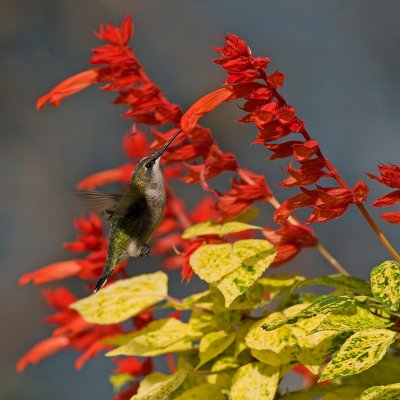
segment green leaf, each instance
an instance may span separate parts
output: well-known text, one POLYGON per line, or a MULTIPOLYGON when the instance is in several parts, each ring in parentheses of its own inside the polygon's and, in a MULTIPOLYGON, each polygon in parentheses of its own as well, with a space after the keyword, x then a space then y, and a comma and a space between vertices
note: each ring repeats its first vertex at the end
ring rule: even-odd
POLYGON ((235 337, 234 333, 228 334, 223 330, 215 332, 211 332, 202 337, 200 341, 199 348, 199 352, 200 362, 197 368, 214 358, 220 354, 231 345, 235 337))
POLYGON ((323 321, 316 327, 315 331, 334 330, 344 332, 352 332, 370 329, 388 328, 394 324, 389 320, 375 315, 369 311, 362 307, 355 306, 346 310, 329 313, 323 321))
POLYGON ((174 397, 174 400, 202 400, 206 399, 219 400, 224 400, 227 398, 223 393, 223 388, 215 384, 206 383, 193 387, 181 393, 178 397, 174 397))
POLYGON ((273 261, 276 255, 276 252, 272 244, 264 240, 251 239, 249 240, 243 240, 235 242, 233 246, 233 261, 238 267, 223 278, 217 285, 217 287, 225 297, 225 306, 229 307, 235 299, 247 291, 260 277, 273 261))
POLYGON ((178 310, 188 310, 196 306, 208 310, 212 310, 213 306, 213 296, 210 291, 211 290, 207 290, 202 292, 194 294, 185 298, 180 301, 173 299, 169 299, 164 308, 170 308, 171 306, 178 310))
POLYGON ((238 361, 237 363, 236 357, 229 355, 222 354, 221 356, 216 359, 211 368, 212 373, 213 372, 218 372, 223 371, 227 369, 237 369, 239 366, 238 361))
POLYGON ((141 381, 138 392, 136 395, 131 398, 131 400, 166 400, 170 394, 176 390, 184 381, 188 375, 188 371, 184 369, 177 370, 177 372, 170 376, 159 373, 155 373, 148 375, 141 381))
POLYGON ((362 389, 357 387, 348 387, 344 388, 340 388, 336 389, 333 391, 324 395, 321 400, 354 400, 356 396, 357 396, 361 393, 362 389))
POLYGON ((396 339, 397 333, 386 329, 372 329, 364 331, 357 332, 350 336, 335 354, 324 370, 322 375, 319 381, 357 374, 368 369, 380 361, 386 353, 389 347, 396 339))
POLYGON ((330 286, 347 290, 351 292, 356 294, 367 295, 371 295, 371 290, 370 283, 362 279, 350 276, 338 275, 329 275, 331 276, 319 277, 321 278, 308 279, 300 283, 298 287, 313 285, 321 285, 330 286))
POLYGON ((134 356, 153 356, 178 351, 183 351, 191 348, 189 341, 200 337, 202 333, 194 332, 189 324, 180 321, 174 318, 169 318, 154 321, 149 324, 143 329, 133 334, 132 339, 126 344, 111 351, 106 354, 108 356, 125 355, 134 356))
POLYGON ((361 394, 356 400, 398 400, 400 397, 400 383, 396 383, 391 385, 383 386, 375 386, 368 389, 361 394))
POLYGON ((371 272, 371 284, 372 292, 374 297, 393 311, 400 311, 400 265, 395 261, 386 261, 381 264, 373 268, 371 272))
POLYGON ((230 395, 231 400, 253 400, 258 399, 269 400, 273 400, 278 386, 279 381, 280 369, 272 366, 257 362, 247 364, 239 368, 233 377, 230 395))
POLYGON ((120 391, 122 387, 129 383, 130 383, 134 380, 134 376, 131 375, 127 373, 120 373, 118 374, 112 374, 109 378, 110 381, 113 387, 113 391, 116 392, 120 391))
POLYGON ((240 232, 248 230, 258 230, 263 229, 258 226, 252 225, 242 222, 234 221, 223 224, 216 224, 211 221, 207 221, 191 226, 185 230, 182 236, 183 239, 188 239, 199 236, 210 235, 217 235, 221 237, 229 234, 234 233, 240 232))
POLYGON ((161 271, 156 273, 140 275, 129 279, 121 280, 104 288, 97 293, 80 300, 70 305, 71 308, 79 312, 80 314, 87 322, 101 324, 109 324, 118 323, 138 314, 142 311, 164 299, 167 294, 167 275, 161 271))
POLYGON ((264 324, 263 327, 265 330, 270 331, 278 328, 283 325, 296 323, 298 320, 315 316, 319 314, 326 314, 338 310, 343 311, 352 308, 356 303, 358 299, 352 296, 322 296, 309 306, 295 315, 290 317, 286 318, 277 319, 274 323, 268 324, 264 324))

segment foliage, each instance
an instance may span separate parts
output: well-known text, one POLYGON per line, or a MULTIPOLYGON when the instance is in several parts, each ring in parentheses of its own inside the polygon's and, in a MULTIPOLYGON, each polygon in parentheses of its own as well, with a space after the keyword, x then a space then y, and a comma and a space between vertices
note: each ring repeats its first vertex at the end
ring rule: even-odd
MULTIPOLYGON (((67 79, 38 100, 37 107, 42 109, 48 101, 57 106, 65 97, 101 82, 102 89, 119 93, 114 103, 128 106, 125 116, 134 120, 132 132, 124 138, 124 151, 131 160, 128 164, 90 176, 79 183, 77 187, 89 189, 112 182, 127 183, 135 163, 153 148, 159 148, 182 126, 183 132, 163 157, 167 196, 164 218, 156 231, 153 252, 164 255, 163 268, 181 267, 183 279, 190 280, 193 273, 208 284, 208 290, 178 300, 168 292, 168 275, 163 271, 126 278, 126 262, 120 262, 116 272, 125 278, 111 283, 98 292, 80 299, 63 287, 44 291, 45 300, 57 311, 46 321, 58 325, 51 337, 34 346, 17 364, 18 371, 62 349, 73 348, 82 352, 76 363, 77 368, 103 350, 117 365, 110 378, 116 392, 115 399, 160 400, 165 399, 298 400, 395 399, 400 396, 399 336, 400 298, 400 273, 399 256, 373 221, 364 205, 368 194, 368 186, 361 180, 351 189, 322 152, 317 141, 311 138, 303 122, 278 91, 284 81, 284 75, 278 71, 267 75, 268 58, 253 57, 247 44, 236 35, 228 34, 224 47, 215 49, 222 57, 214 61, 228 72, 228 77, 223 87, 204 96, 183 114, 178 106, 169 102, 145 73, 128 44, 133 32, 132 20, 128 16, 120 27, 102 26, 97 36, 108 43, 94 50, 91 62, 95 67, 67 79), (272 152, 271 159, 293 157, 286 170, 288 177, 279 185, 289 188, 300 188, 300 193, 279 204, 262 176, 240 167, 235 156, 220 149, 207 129, 198 124, 198 119, 222 103, 244 99, 242 109, 247 113, 238 122, 254 124, 258 130, 256 141, 272 152), (310 227, 292 214, 305 206, 312 209, 307 223, 325 222, 343 215, 352 204, 358 208, 395 259, 384 262, 372 269, 370 282, 351 276, 322 245, 310 227), (301 276, 275 274, 271 269, 289 261, 305 247, 315 247, 341 274, 311 279, 301 276), (189 184, 199 183, 209 194, 190 212, 186 211, 182 200, 174 195, 169 182, 180 178, 189 184), (275 220, 279 227, 252 225, 259 214, 254 202, 275 206, 275 220), (305 377, 305 387, 297 392, 285 392, 279 382, 291 370, 305 377), (213 188, 210 180, 226 171, 235 174, 228 191, 221 193, 213 188), (165 357, 170 373, 153 372, 152 358, 165 357), (330 293, 318 296, 304 290, 317 284, 330 288, 330 293), (150 145, 142 127, 153 134, 154 142, 150 145), (329 179, 332 186, 321 186, 320 179, 329 179), (296 140, 281 141, 291 134, 297 134, 296 140)), ((80 234, 77 240, 65 246, 73 253, 85 253, 84 257, 55 263, 21 277, 20 283, 40 284, 72 277, 91 281, 100 275, 108 250, 100 217, 92 215, 74 222, 80 234)), ((379 208, 400 202, 400 168, 392 164, 379 166, 380 176, 368 176, 396 190, 372 203, 379 208)), ((400 223, 400 212, 381 215, 386 222, 400 223)))

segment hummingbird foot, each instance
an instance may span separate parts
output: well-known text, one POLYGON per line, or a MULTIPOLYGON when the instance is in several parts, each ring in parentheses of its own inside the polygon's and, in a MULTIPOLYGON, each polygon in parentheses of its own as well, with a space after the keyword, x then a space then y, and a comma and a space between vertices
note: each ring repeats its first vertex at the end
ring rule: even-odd
POLYGON ((150 248, 151 248, 149 244, 145 244, 143 248, 142 248, 140 253, 140 257, 147 257, 150 252, 150 248))

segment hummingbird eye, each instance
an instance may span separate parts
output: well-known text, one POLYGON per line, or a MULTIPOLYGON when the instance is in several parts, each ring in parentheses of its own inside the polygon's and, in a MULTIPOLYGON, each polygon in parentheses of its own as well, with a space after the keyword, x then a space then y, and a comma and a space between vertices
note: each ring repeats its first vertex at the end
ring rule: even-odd
POLYGON ((152 168, 153 164, 154 166, 154 161, 149 161, 151 162, 147 162, 145 165, 146 168, 148 169, 152 168))

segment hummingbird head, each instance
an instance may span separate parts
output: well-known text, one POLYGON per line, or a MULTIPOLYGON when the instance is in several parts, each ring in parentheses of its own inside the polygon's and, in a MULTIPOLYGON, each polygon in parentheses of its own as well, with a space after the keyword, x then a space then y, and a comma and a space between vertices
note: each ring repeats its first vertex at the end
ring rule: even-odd
POLYGON ((165 151, 175 138, 182 132, 181 128, 167 143, 159 150, 151 155, 142 159, 137 165, 134 170, 132 176, 132 183, 133 183, 143 190, 156 190, 160 189, 163 184, 163 177, 160 166, 160 162, 161 158, 165 151))

